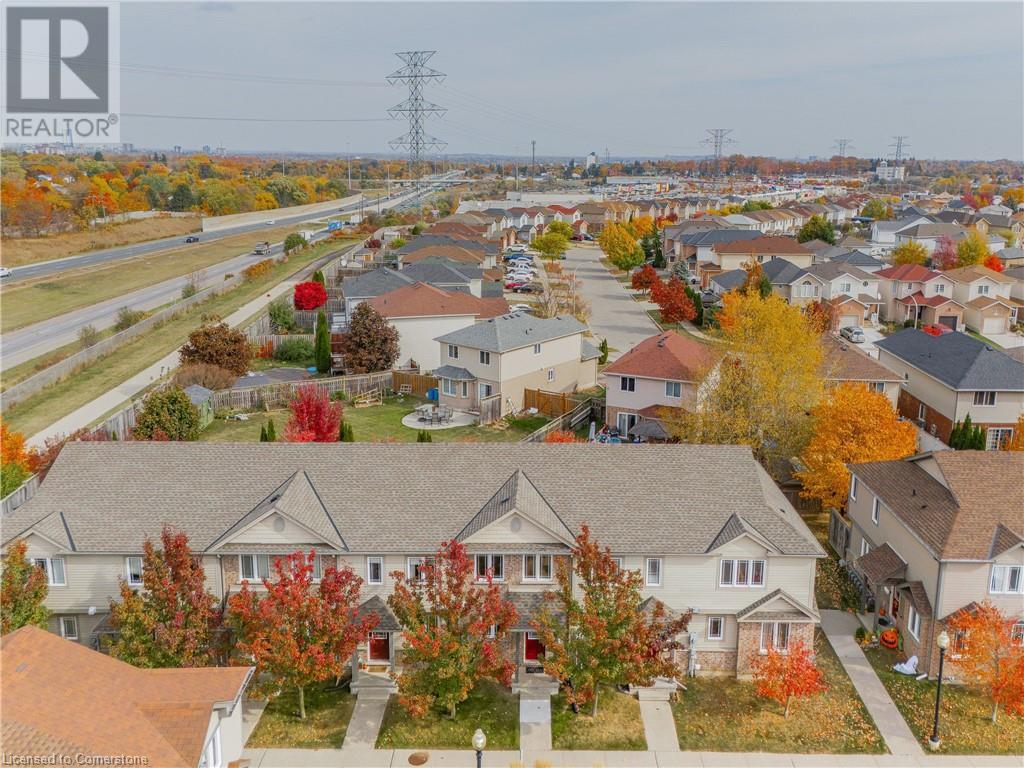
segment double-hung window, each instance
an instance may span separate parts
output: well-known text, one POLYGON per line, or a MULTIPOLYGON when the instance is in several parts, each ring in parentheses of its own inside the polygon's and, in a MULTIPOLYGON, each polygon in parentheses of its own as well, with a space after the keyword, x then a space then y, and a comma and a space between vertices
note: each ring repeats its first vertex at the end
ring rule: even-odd
POLYGON ((681 382, 673 381, 665 381, 665 397, 676 398, 681 397, 681 382))
POLYGON ((1022 592, 1022 570, 1021 566, 998 565, 993 565, 990 580, 990 593, 999 594, 1010 594, 1022 592))
POLYGON ((850 494, 850 499, 854 501, 856 500, 856 498, 858 487, 858 478, 852 474, 851 479, 850 494))
POLYGON ((920 639, 921 616, 912 604, 908 607, 907 622, 907 628, 911 635, 916 639, 920 639))
POLYGON ((722 559, 720 567, 720 578, 719 585, 725 587, 764 587, 766 561, 762 559, 753 560, 743 559, 722 559))
POLYGON ((503 581, 504 575, 504 560, 503 555, 491 554, 477 554, 475 557, 475 575, 477 580, 486 580, 489 570, 493 581, 503 581))
POLYGON ((259 581, 270 578, 270 567, 271 565, 270 556, 265 554, 244 554, 240 556, 240 579, 248 581, 259 581))
POLYGON ((707 640, 722 640, 724 636, 724 617, 718 616, 709 616, 707 620, 707 640))
POLYGON ((141 586, 143 583, 143 577, 142 573, 143 567, 143 558, 140 556, 130 556, 126 558, 126 580, 128 585, 133 586, 141 586))
POLYGON ((447 349, 448 357, 451 359, 459 359, 459 346, 452 344, 448 344, 447 349))
POLYGON ((979 295, 988 295, 990 290, 989 286, 985 284, 980 284, 977 288, 979 295))
POLYGON ((761 652, 766 652, 773 649, 783 652, 788 651, 790 631, 790 624, 787 622, 763 622, 762 625, 760 648, 761 652))
POLYGON ((877 525, 879 524, 880 510, 880 500, 876 495, 873 499, 872 505, 871 518, 873 523, 877 525))
POLYGON ((60 631, 63 638, 71 640, 79 640, 77 617, 73 616, 64 616, 60 618, 60 631))
POLYGON ((552 581, 553 569, 552 555, 538 554, 530 554, 524 556, 523 563, 523 581, 552 581))
POLYGON ((41 569, 46 573, 49 586, 66 586, 66 580, 64 562, 64 558, 37 558, 33 560, 33 564, 41 569))
POLYGON ((536 355, 540 355, 541 353, 541 343, 537 343, 533 345, 533 354, 536 355))
POLYGON ((412 582, 422 583, 425 579, 425 573, 424 566, 431 564, 434 557, 407 557, 407 578, 412 582))
POLYGON ((621 557, 614 556, 611 558, 617 569, 621 571, 624 567, 624 559, 621 557))
POLYGON ((554 368, 549 368, 547 372, 547 382, 551 382, 555 381, 556 376, 556 372, 554 368))
POLYGON ((480 350, 479 353, 479 360, 480 364, 485 365, 490 365, 491 359, 490 351, 480 350))
POLYGON ((456 381, 451 379, 443 378, 441 380, 443 394, 450 396, 457 396, 457 388, 456 381))
POLYGON ((645 582, 646 586, 662 586, 662 558, 646 558, 645 565, 645 582))
POLYGON ((635 378, 623 376, 624 377, 620 377, 620 390, 622 391, 635 392, 635 378))
POLYGON ((383 584, 383 558, 380 556, 369 556, 367 559, 367 584, 372 585, 379 585, 383 584))

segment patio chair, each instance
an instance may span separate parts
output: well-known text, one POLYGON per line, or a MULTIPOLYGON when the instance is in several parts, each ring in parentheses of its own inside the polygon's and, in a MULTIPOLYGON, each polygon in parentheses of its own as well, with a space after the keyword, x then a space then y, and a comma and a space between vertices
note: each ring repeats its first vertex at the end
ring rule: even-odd
POLYGON ((452 421, 453 415, 453 409, 449 406, 445 406, 442 416, 444 422, 447 423, 452 421))

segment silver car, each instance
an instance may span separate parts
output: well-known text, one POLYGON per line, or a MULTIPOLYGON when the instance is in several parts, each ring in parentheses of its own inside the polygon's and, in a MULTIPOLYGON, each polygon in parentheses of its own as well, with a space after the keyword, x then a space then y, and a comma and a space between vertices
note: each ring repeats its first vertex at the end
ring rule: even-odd
POLYGON ((857 326, 848 326, 840 329, 840 335, 848 340, 852 343, 864 343, 866 340, 865 334, 861 328, 857 326))

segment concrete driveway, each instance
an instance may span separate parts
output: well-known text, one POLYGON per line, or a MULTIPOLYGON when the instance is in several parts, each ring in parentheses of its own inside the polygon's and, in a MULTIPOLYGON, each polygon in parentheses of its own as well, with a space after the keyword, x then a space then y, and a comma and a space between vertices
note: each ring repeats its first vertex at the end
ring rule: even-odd
POLYGON ((575 273, 580 282, 579 286, 580 294, 590 303, 591 309, 590 327, 598 344, 601 338, 606 338, 612 350, 608 360, 613 360, 646 338, 659 332, 658 328, 646 313, 644 305, 633 300, 626 288, 615 279, 610 274, 599 262, 601 252, 598 247, 574 245, 567 253, 561 267, 569 274, 575 273))
POLYGON ((995 334, 987 334, 984 336, 1005 349, 1009 349, 1024 346, 1024 337, 1013 333, 999 333, 995 334))

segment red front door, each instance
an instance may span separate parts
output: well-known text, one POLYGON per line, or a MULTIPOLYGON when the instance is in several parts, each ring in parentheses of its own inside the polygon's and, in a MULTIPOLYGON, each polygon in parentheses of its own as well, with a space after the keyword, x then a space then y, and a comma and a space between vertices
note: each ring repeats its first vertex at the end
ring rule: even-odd
POLYGON ((545 650, 544 646, 537 637, 536 633, 528 632, 525 641, 525 659, 528 661, 536 661, 543 657, 545 650))
POLYGON ((390 662, 390 645, 389 634, 385 632, 371 632, 369 639, 369 660, 372 662, 390 662))

